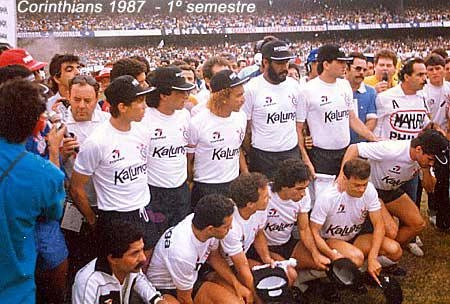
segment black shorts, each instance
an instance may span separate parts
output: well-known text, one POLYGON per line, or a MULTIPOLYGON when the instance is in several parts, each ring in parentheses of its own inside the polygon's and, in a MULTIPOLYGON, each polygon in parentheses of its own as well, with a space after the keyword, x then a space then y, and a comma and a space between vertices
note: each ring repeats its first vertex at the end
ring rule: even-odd
POLYGON ((249 154, 249 170, 252 172, 259 172, 265 175, 270 179, 273 178, 278 168, 280 162, 284 160, 292 158, 296 159, 300 159, 300 151, 298 146, 291 149, 286 151, 276 152, 271 152, 260 150, 256 148, 252 147, 249 154))
POLYGON ((152 211, 149 207, 149 205, 143 208, 147 215, 146 217, 142 216, 139 209, 127 212, 110 211, 98 210, 98 216, 99 216, 97 225, 101 227, 106 224, 112 220, 117 221, 129 222, 135 224, 139 226, 143 229, 144 233, 144 250, 153 249, 160 237, 164 231, 160 231, 160 223, 157 224, 158 218, 154 216, 152 211), (146 218, 149 220, 147 222, 146 218))
POLYGON ((329 150, 316 147, 313 146, 311 150, 308 150, 308 155, 315 169, 316 173, 319 173, 338 176, 340 172, 342 160, 344 155, 346 151, 346 148, 337 150, 329 150))
POLYGON ((200 199, 205 196, 211 194, 220 194, 224 195, 228 197, 229 195, 229 189, 231 182, 221 183, 203 183, 194 181, 194 184, 192 189, 191 198, 191 202, 192 210, 193 210, 200 199))
MULTIPOLYGON (((209 265, 209 264, 204 263, 201 267, 198 272, 198 277, 192 288, 192 294, 191 296, 193 300, 203 284, 207 281, 206 278, 207 274, 211 272, 213 270, 212 269, 209 265)), ((176 289, 161 289, 157 288, 157 289, 162 295, 166 294, 171 295, 176 298, 177 298, 177 294, 176 289)))
POLYGON ((378 194, 378 197, 382 200, 384 204, 387 204, 394 201, 406 193, 400 188, 398 188, 394 190, 386 190, 376 189, 378 194))
MULTIPOLYGON (((285 259, 289 259, 291 257, 296 245, 297 245, 298 240, 294 239, 291 235, 291 237, 288 242, 282 245, 272 246, 268 246, 270 252, 276 253, 280 255, 285 259)), ((255 249, 253 245, 249 248, 249 249, 246 254, 247 258, 249 258, 258 261, 258 262, 262 262, 262 261, 255 249)))
POLYGON ((150 208, 155 214, 160 214, 165 217, 167 223, 167 227, 163 227, 165 231, 166 228, 174 226, 182 220, 191 212, 190 195, 189 187, 185 181, 181 186, 174 188, 163 188, 149 185, 150 193, 151 193, 150 208))

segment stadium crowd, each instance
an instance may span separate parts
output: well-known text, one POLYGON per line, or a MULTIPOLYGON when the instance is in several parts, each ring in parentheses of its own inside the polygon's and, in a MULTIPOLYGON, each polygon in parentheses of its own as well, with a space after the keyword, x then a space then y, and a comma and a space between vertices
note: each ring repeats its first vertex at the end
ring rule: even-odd
MULTIPOLYGON (((367 275, 367 280, 380 284, 381 275, 404 276, 408 271, 399 266, 404 249, 418 256, 426 254, 418 234, 426 227, 419 210, 422 189, 426 192, 435 228, 450 233, 449 166, 450 63, 444 41, 437 39, 418 41, 363 41, 334 45, 322 40, 320 45, 303 41, 289 44, 270 35, 254 44, 178 49, 174 46, 84 50, 74 54, 53 54, 50 63, 42 62, 23 49, 4 49, 0 55, 0 229, 0 303, 35 303, 36 295, 39 303, 64 303, 71 285, 71 302, 77 303, 263 303, 274 298, 297 304, 302 295, 298 288, 315 269, 320 277, 332 262, 345 258, 367 275), (264 264, 271 265, 290 258, 297 260, 277 274, 285 279, 287 287, 274 296, 258 284, 264 279, 253 275, 252 266, 264 264), (102 71, 83 76, 83 54, 89 64, 102 64, 102 71), (304 65, 307 75, 301 78, 298 63, 304 65), (410 51, 413 58, 400 58, 410 51), (366 57, 363 52, 373 53, 373 58, 366 57)), ((339 302, 339 290, 333 281, 321 284, 320 294, 329 301, 339 302)))
POLYGON ((126 30, 149 29, 170 29, 203 26, 209 28, 244 28, 286 26, 337 25, 363 24, 400 23, 427 22, 441 22, 450 20, 450 13, 446 7, 429 9, 425 10, 421 7, 408 7, 401 13, 391 11, 384 7, 354 7, 350 9, 346 7, 325 7, 316 5, 304 10, 299 9, 294 11, 288 6, 261 11, 256 15, 249 14, 244 16, 236 14, 188 14, 181 12, 175 12, 171 14, 149 12, 136 14, 120 14, 121 18, 117 18, 117 14, 105 12, 101 14, 91 14, 87 13, 75 14, 67 14, 55 13, 51 14, 25 13, 18 13, 18 28, 23 32, 64 31, 126 30))

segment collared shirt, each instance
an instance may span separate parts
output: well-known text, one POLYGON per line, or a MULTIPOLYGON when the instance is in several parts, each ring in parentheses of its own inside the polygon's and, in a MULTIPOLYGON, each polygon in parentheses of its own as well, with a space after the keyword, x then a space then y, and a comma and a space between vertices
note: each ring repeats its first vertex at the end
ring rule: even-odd
POLYGON ((129 273, 122 285, 113 273, 107 260, 102 258, 96 258, 81 269, 77 274, 72 289, 72 304, 95 304, 112 303, 129 304, 132 292, 136 292, 145 303, 153 304, 157 298, 161 296, 152 285, 141 271, 137 273, 129 273))
MULTIPOLYGON (((375 74, 371 76, 365 77, 364 82, 367 85, 374 87, 380 82, 382 81, 380 80, 378 80, 375 74)), ((394 78, 396 77, 392 77, 391 82, 389 85, 389 88, 391 88, 397 85, 398 83, 398 81, 394 78)))
MULTIPOLYGON (((355 108, 355 113, 357 113, 360 120, 364 123, 369 119, 376 119, 377 117, 376 102, 375 104, 376 98, 376 91, 372 87, 365 85, 363 81, 360 86, 353 94, 353 100, 355 108)), ((357 133, 350 128, 351 144, 366 140, 360 138, 357 133)))

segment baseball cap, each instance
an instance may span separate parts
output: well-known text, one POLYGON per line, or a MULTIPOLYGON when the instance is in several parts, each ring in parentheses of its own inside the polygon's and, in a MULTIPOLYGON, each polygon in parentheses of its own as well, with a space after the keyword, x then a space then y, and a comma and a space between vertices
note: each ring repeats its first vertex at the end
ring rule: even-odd
POLYGON ((187 83, 185 79, 182 75, 182 70, 176 67, 162 67, 156 69, 153 73, 153 77, 150 78, 151 85, 157 88, 161 87, 166 88, 170 88, 174 90, 183 91, 188 91, 194 89, 196 85, 189 83, 187 83))
POLYGON ((428 129, 418 135, 418 139, 420 140, 419 146, 420 145, 425 153, 430 155, 434 155, 435 159, 440 163, 444 165, 448 163, 447 153, 449 148, 449 142, 443 134, 436 130, 428 129))
POLYGON ((357 267, 350 259, 346 258, 340 258, 335 260, 329 265, 329 269, 327 270, 327 274, 330 279, 331 280, 343 286, 355 285, 360 284, 361 280, 360 272, 357 267))
POLYGON ((236 86, 240 85, 248 81, 249 77, 244 78, 240 79, 237 74, 232 71, 227 69, 228 70, 223 70, 213 75, 211 79, 210 84, 211 92, 217 92, 228 88, 232 88, 236 86))
POLYGON ((98 81, 103 78, 108 77, 110 77, 110 73, 112 69, 113 68, 107 67, 105 67, 101 70, 100 70, 99 74, 94 78, 98 81))
POLYGON ((0 56, 0 66, 4 66, 16 64, 22 65, 29 69, 29 70, 34 71, 41 69, 48 65, 49 63, 36 61, 26 50, 17 48, 15 49, 11 49, 3 51, 0 56))
POLYGON ((280 40, 274 40, 276 41, 271 41, 263 45, 261 52, 263 58, 267 58, 272 60, 279 61, 289 60, 295 58, 295 56, 293 56, 289 50, 289 46, 284 42, 280 40))
POLYGON ((318 53, 318 49, 316 48, 314 49, 312 49, 308 55, 307 60, 306 58, 306 63, 318 62, 317 61, 318 53))
POLYGON ((330 62, 334 60, 345 61, 349 61, 354 59, 352 57, 348 57, 337 45, 324 45, 320 47, 319 47, 317 55, 317 61, 319 62, 323 62, 325 61, 330 62))
POLYGON ((119 77, 118 77, 112 81, 105 91, 105 95, 109 103, 116 105, 121 102, 130 103, 140 96, 145 95, 153 91, 156 88, 142 88, 137 80, 133 77, 129 75, 124 75, 119 77))

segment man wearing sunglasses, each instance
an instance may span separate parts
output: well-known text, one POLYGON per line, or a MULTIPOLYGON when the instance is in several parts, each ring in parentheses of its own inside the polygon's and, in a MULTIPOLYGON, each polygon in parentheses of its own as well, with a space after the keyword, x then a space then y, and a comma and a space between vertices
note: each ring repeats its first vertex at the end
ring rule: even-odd
MULTIPOLYGON (((353 59, 347 62, 346 78, 349 82, 353 92, 353 98, 355 113, 357 113, 360 120, 372 131, 373 131, 376 125, 376 107, 375 103, 376 97, 376 90, 364 83, 364 76, 367 71, 367 58, 362 53, 354 52, 349 55, 353 59)), ((356 142, 366 141, 360 137, 350 128, 351 143, 358 143, 356 142)))

